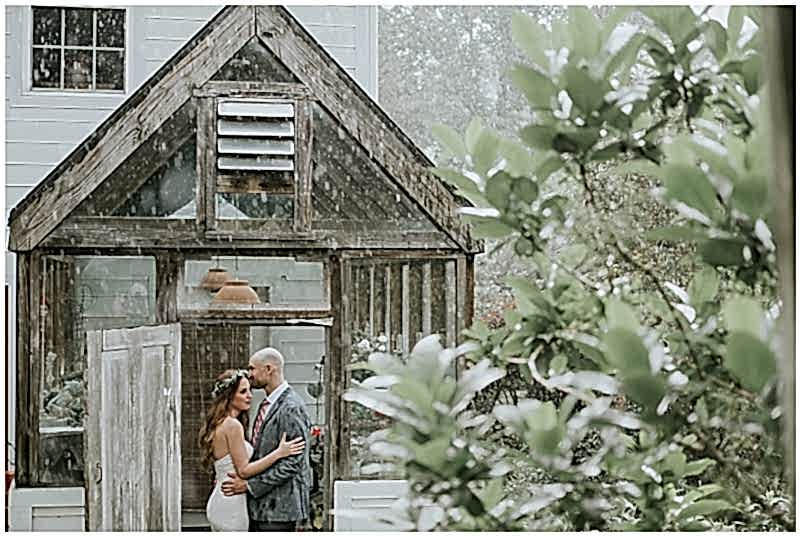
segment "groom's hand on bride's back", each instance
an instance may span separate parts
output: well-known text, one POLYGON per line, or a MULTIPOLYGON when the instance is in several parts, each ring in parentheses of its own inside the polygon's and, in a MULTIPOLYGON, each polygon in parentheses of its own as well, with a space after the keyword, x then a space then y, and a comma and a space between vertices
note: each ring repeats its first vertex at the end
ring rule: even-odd
POLYGON ((229 471, 228 476, 231 480, 226 480, 222 485, 222 490, 224 495, 228 496, 245 493, 247 490, 247 481, 238 477, 237 473, 229 471))

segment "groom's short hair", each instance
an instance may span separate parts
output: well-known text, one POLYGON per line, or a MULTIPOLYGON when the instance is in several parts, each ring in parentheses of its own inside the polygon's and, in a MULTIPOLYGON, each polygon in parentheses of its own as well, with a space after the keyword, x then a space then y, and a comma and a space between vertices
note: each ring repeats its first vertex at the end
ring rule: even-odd
POLYGON ((254 353, 252 359, 263 365, 268 362, 276 365, 279 371, 283 372, 285 359, 277 349, 270 347, 266 347, 254 353))

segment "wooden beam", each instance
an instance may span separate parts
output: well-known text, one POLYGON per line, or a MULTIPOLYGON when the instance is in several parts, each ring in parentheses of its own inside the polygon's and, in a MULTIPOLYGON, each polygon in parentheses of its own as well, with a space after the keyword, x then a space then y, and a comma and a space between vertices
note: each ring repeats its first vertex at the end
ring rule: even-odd
POLYGON ((136 248, 167 248, 258 249, 370 249, 448 250, 453 246, 449 241, 443 244, 441 232, 375 228, 358 230, 352 229, 313 230, 309 233, 297 233, 289 226, 265 220, 234 220, 218 222, 218 231, 203 233, 194 220, 162 218, 92 217, 79 217, 73 216, 64 221, 41 245, 46 248, 125 249, 136 248))
POLYGON ((313 132, 311 103, 307 101, 296 101, 295 106, 295 125, 296 141, 295 145, 294 218, 294 231, 299 232, 310 232, 312 219, 311 193, 312 189, 312 157, 313 132))
POLYGON ((294 99, 308 99, 312 97, 311 91, 303 84, 284 82, 258 81, 220 81, 212 80, 199 87, 194 88, 193 93, 194 97, 242 97, 255 98, 260 97, 294 99))
POLYGON ((347 132, 357 140, 364 148, 432 218, 435 223, 467 252, 479 247, 471 238, 468 225, 461 221, 456 211, 459 205, 454 194, 427 169, 433 164, 347 74, 285 9, 277 6, 257 6, 256 11, 256 34, 284 65, 319 98, 321 104, 333 114, 347 132))
POLYGON ((160 253, 156 257, 156 321, 160 324, 165 324, 178 322, 178 283, 183 279, 181 274, 183 270, 184 263, 182 258, 177 253, 171 252, 160 253))
POLYGON ((85 142, 74 151, 43 181, 45 185, 34 190, 12 215, 10 223, 11 231, 10 250, 25 251, 33 249, 127 158, 192 96, 193 86, 205 84, 254 34, 253 6, 236 6, 227 8, 171 59, 85 142))
POLYGON ((236 308, 232 306, 226 308, 221 307, 202 309, 179 309, 178 314, 181 321, 188 320, 211 319, 224 320, 273 320, 277 321, 298 320, 329 319, 333 314, 333 310, 328 308, 301 309, 293 308, 280 309, 275 307, 251 308, 236 308))
POLYGON ((422 330, 423 336, 431 335, 432 300, 431 275, 431 262, 427 262, 422 265, 422 301, 422 330))
POLYGON ((17 486, 22 487, 28 486, 33 482, 31 453, 33 420, 31 399, 35 392, 31 383, 31 349, 30 336, 32 311, 31 306, 31 268, 33 255, 26 253, 17 253, 17 266, 16 327, 16 406, 15 419, 16 436, 15 447, 16 451, 15 476, 17 486))

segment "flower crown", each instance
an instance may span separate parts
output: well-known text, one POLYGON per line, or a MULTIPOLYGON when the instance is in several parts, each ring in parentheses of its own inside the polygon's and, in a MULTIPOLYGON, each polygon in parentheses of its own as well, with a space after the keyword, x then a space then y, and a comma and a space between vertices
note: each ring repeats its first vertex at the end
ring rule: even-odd
POLYGON ((212 397, 217 397, 239 381, 242 378, 249 378, 249 371, 242 369, 238 369, 229 377, 215 382, 212 392, 212 397))

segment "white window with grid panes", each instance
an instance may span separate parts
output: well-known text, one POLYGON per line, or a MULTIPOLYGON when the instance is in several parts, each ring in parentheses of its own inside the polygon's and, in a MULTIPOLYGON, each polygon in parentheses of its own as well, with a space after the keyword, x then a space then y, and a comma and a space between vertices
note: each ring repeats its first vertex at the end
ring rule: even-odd
POLYGON ((97 92, 125 90, 125 67, 126 9, 55 7, 32 6, 32 33, 31 86, 32 90, 52 90, 97 92))

